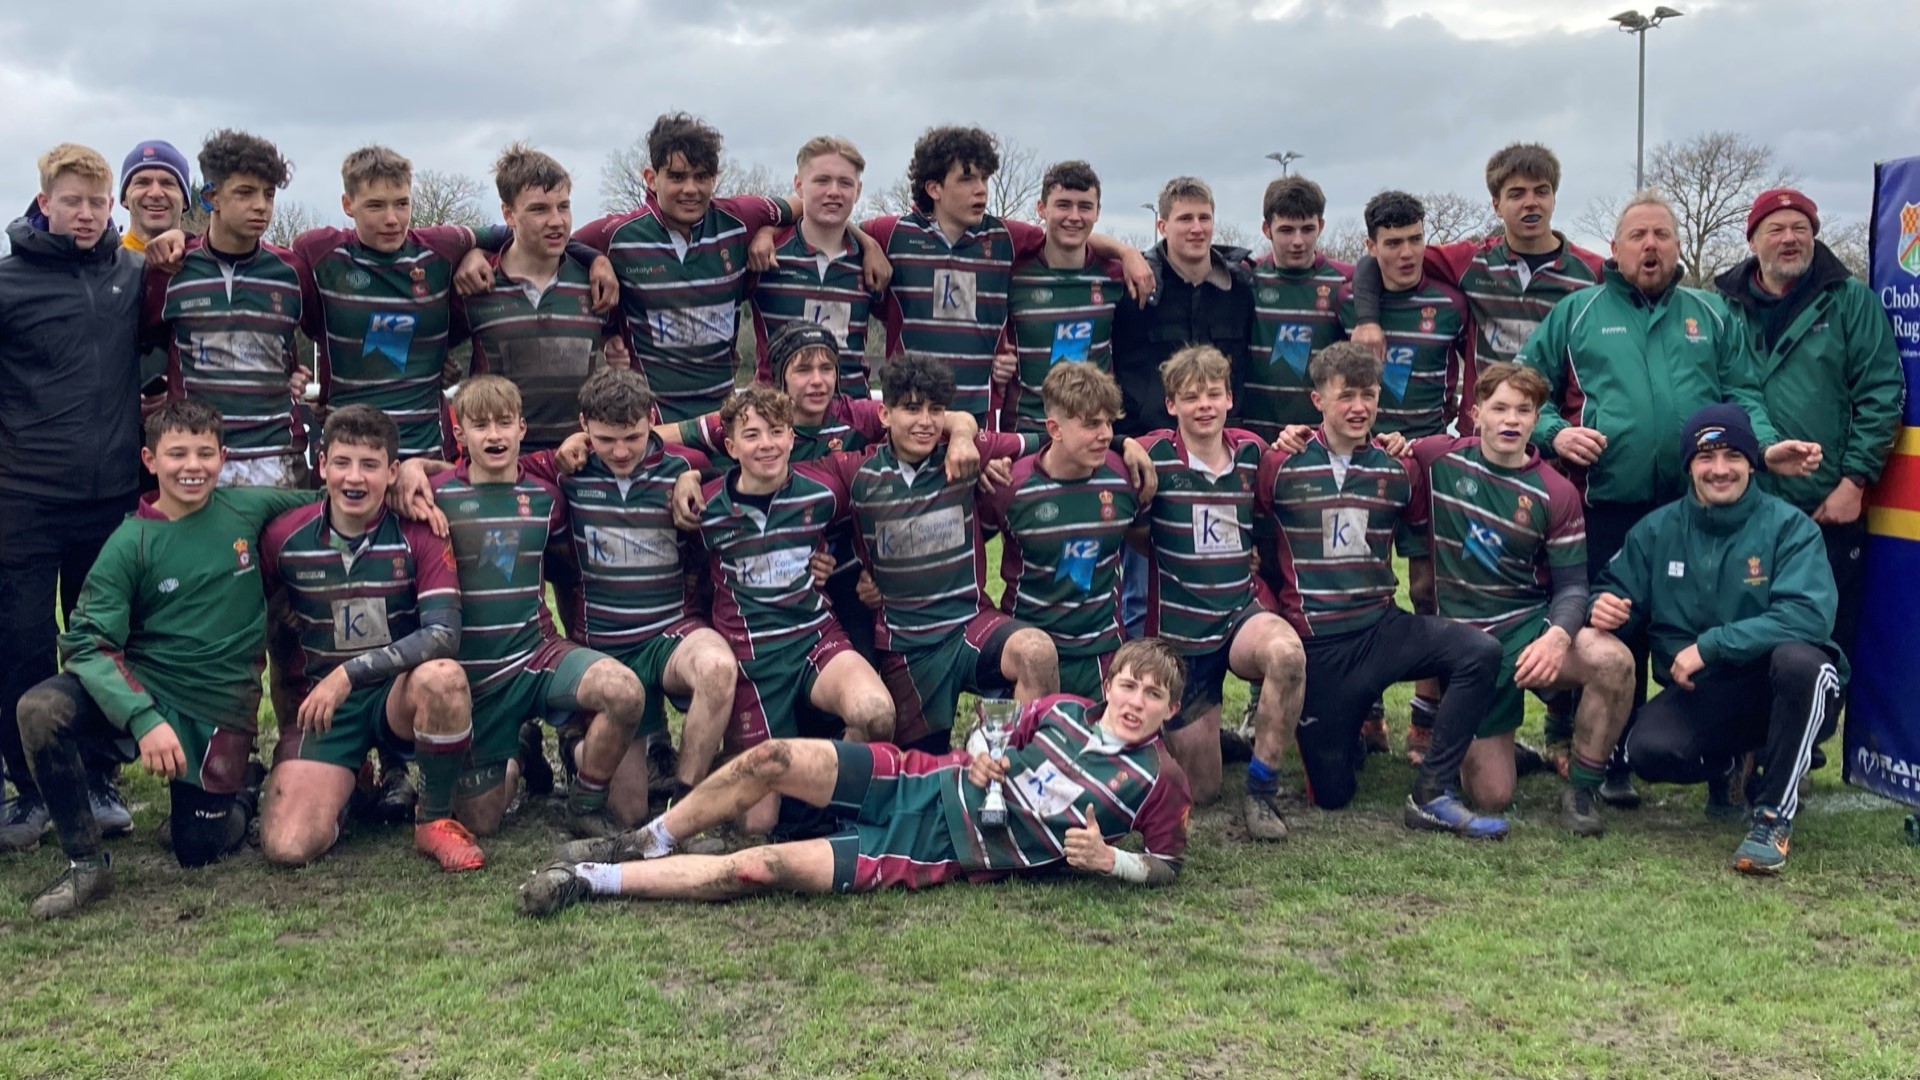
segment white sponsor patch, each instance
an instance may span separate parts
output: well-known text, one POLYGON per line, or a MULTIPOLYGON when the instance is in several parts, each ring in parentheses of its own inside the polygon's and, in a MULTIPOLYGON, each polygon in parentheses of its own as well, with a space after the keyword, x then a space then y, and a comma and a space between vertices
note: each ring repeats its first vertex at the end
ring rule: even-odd
POLYGON ((1681 561, 1669 561, 1667 568, 1667 575, 1671 578, 1683 578, 1685 573, 1685 563, 1681 561))
POLYGON ((949 552, 965 545, 963 513, 958 506, 942 509, 919 517, 881 522, 877 533, 876 556, 884 560, 910 559, 949 552))
POLYGON ((936 272, 933 287, 933 318, 969 322, 975 321, 977 286, 975 273, 970 271, 944 269, 936 272))
POLYGON ((616 569, 630 569, 673 566, 679 562, 676 534, 672 530, 586 525, 583 531, 589 563, 593 566, 616 569))
POLYGON ((739 580, 745 586, 759 588, 779 588, 790 587, 808 573, 808 564, 814 550, 809 547, 791 547, 749 557, 736 564, 739 580))
POLYGON ((650 311, 646 318, 654 344, 665 347, 703 346, 732 341, 735 337, 737 311, 734 303, 717 304, 650 311))
POLYGON ((1518 352, 1525 344, 1537 324, 1525 320, 1515 319, 1496 319, 1489 322, 1487 329, 1488 342, 1498 356, 1510 356, 1518 352))
POLYGON ((1233 554, 1243 551, 1241 533, 1236 512, 1232 509, 1204 504, 1196 507, 1192 521, 1192 540, 1195 552, 1201 554, 1233 554))
POLYGON ((1322 510, 1323 553, 1326 558, 1365 557, 1372 554, 1367 541, 1368 514, 1363 508, 1350 507, 1322 510))
POLYGON ((1050 762, 1028 770, 1013 778, 1013 787, 1021 802, 1029 809, 1040 816, 1049 817, 1063 815, 1070 807, 1077 807, 1079 798, 1087 792, 1084 787, 1059 773, 1056 767, 1050 762))
POLYGON ((390 644, 391 640, 384 598, 372 597, 337 600, 332 602, 335 648, 344 651, 361 651, 390 644))
POLYGON ((851 318, 851 302, 808 299, 805 303, 804 318, 809 322, 829 330, 842 348, 846 347, 849 322, 851 318))
POLYGON ((255 330, 218 330, 192 333, 183 351, 184 357, 195 371, 286 373, 286 339, 277 333, 255 330))

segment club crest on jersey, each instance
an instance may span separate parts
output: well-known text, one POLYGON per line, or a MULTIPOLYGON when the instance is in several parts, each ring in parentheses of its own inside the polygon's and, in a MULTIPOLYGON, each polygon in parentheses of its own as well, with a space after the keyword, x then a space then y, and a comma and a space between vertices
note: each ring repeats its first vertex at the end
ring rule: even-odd
POLYGON ((1688 317, 1685 321, 1686 332, 1687 336, 1690 341, 1696 341, 1700 338, 1700 333, 1697 319, 1688 317))
POLYGON ((828 444, 829 450, 835 452, 841 451, 843 447, 843 439, 837 436, 829 439, 828 444))
POLYGON ((1317 288, 1317 293, 1315 301, 1315 307, 1317 310, 1326 311, 1330 309, 1330 286, 1322 285, 1317 288))
POLYGON ((733 265, 731 259, 731 252, 723 247, 720 252, 724 270, 729 274, 733 273, 733 265))
POLYGON ((427 274, 423 268, 416 266, 410 273, 410 278, 412 282, 412 293, 417 298, 425 298, 428 294, 428 287, 425 279, 427 274))
POLYGON ((522 493, 516 496, 517 510, 520 517, 531 517, 530 497, 526 493, 522 493))
POLYGON ((236 553, 237 565, 242 570, 248 569, 252 564, 248 541, 243 538, 234 540, 233 549, 236 553))
POLYGON ((1420 328, 1422 333, 1433 333, 1435 326, 1436 309, 1430 306, 1422 308, 1420 328))
POLYGON ((392 560, 393 576, 394 580, 403 580, 407 577, 406 572, 405 558, 397 557, 392 560))
POLYGON ((1039 287, 1031 290, 1030 299, 1037 304, 1044 304, 1050 302, 1053 298, 1053 292, 1050 288, 1044 287, 1039 287))
POLYGON ((1768 579, 1763 570, 1763 564, 1760 556, 1750 556, 1747 560, 1747 576, 1744 582, 1749 585, 1758 585, 1766 583, 1768 579))
POLYGON ((1054 502, 1042 502, 1035 509, 1034 513, 1037 520, 1044 523, 1056 520, 1059 515, 1059 508, 1054 502))
POLYGON ((1090 289, 1090 302, 1092 305, 1099 306, 1103 304, 1103 296, 1102 285, 1097 282, 1091 284, 1090 289))
POLYGON ((356 290, 365 288, 370 285, 372 280, 370 275, 361 269, 354 269, 345 275, 343 281, 348 288, 356 290))
POLYGON ((1455 492, 1464 497, 1471 497, 1477 493, 1478 489, 1477 481, 1471 477, 1462 477, 1456 480, 1454 487, 1455 492))
POLYGON ((1279 298, 1279 290, 1269 287, 1258 290, 1258 299, 1261 303, 1270 304, 1276 303, 1279 298))

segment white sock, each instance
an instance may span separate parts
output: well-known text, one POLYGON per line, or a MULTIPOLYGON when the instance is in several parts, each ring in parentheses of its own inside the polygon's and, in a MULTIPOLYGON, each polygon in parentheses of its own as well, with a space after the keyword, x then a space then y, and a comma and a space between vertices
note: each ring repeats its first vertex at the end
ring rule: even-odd
POLYGON ((587 884, 591 892, 597 895, 619 895, 621 891, 621 864, 588 862, 575 865, 575 871, 587 884))
POLYGON ((640 830, 644 838, 642 849, 642 859, 652 859, 670 855, 677 843, 676 838, 664 827, 664 816, 660 816, 648 823, 640 830))

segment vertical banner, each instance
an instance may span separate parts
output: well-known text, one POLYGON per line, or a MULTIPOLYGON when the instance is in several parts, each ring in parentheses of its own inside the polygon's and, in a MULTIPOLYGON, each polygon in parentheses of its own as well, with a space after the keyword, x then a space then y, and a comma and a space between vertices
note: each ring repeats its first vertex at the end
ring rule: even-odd
POLYGON ((1906 390, 1903 424, 1883 477, 1872 490, 1868 512, 1869 539, 1865 559, 1866 584, 1846 719, 1846 781, 1907 804, 1920 805, 1920 665, 1914 653, 1920 646, 1920 156, 1877 163, 1870 233, 1870 283, 1892 322, 1905 374, 1906 390))

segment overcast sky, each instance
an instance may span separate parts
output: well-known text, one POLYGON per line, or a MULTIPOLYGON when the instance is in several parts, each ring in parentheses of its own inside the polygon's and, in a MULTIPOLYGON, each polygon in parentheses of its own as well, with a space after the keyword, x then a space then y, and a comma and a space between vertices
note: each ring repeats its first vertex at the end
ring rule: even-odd
MULTIPOLYGON (((1328 190, 1331 220, 1351 217, 1381 187, 1482 193, 1486 155, 1511 140, 1541 140, 1557 150, 1565 170, 1558 220, 1565 229, 1594 196, 1622 194, 1633 185, 1635 42, 1605 20, 1631 0, 797 0, 779 3, 509 0, 392 4, 335 0, 327 4, 13 3, 0 16, 0 140, 15 156, 0 178, 3 206, 23 207, 36 188, 32 156, 62 139, 94 145, 115 165, 140 138, 167 137, 192 158, 209 130, 236 125, 275 140, 297 169, 288 197, 338 220, 338 161, 363 142, 384 141, 426 167, 485 177, 502 144, 526 137, 574 172, 578 220, 599 212, 599 170, 609 151, 633 141, 660 111, 687 108, 717 125, 732 157, 786 171, 800 142, 827 131, 854 139, 869 159, 868 187, 886 186, 903 171, 914 139, 930 123, 975 122, 1034 146, 1045 161, 1084 156, 1103 177, 1107 232, 1150 232, 1150 216, 1139 208, 1169 175, 1196 173, 1215 185, 1222 219, 1257 227, 1260 190, 1276 173, 1265 152, 1291 149, 1306 155, 1295 167, 1328 190)), ((1686 13, 1649 36, 1647 143, 1733 128, 1772 144, 1830 218, 1865 216, 1874 160, 1920 152, 1920 84, 1912 76, 1920 6, 1910 0, 1677 0, 1686 13)))

